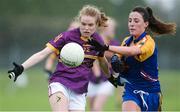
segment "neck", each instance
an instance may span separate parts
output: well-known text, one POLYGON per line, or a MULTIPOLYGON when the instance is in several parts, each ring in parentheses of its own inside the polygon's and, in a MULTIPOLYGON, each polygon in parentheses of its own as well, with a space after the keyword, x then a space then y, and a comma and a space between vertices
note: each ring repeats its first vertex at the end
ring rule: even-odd
POLYGON ((80 38, 84 41, 89 41, 87 40, 91 38, 89 37, 85 37, 81 36, 80 38))

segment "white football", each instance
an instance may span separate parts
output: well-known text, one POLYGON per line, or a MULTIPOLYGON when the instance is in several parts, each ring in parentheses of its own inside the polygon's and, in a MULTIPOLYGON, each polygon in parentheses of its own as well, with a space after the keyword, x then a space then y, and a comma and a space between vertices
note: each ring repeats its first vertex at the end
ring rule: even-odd
POLYGON ((61 50, 60 55, 60 59, 63 61, 61 62, 67 66, 72 67, 76 67, 80 65, 81 65, 82 61, 83 63, 84 57, 84 51, 82 47, 78 44, 73 42, 69 43, 64 46, 63 47, 61 50))

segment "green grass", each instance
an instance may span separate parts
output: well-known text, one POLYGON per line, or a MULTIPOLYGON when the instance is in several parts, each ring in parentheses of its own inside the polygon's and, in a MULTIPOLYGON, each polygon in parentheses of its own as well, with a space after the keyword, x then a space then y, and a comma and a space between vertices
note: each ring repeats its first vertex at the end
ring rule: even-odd
MULTIPOLYGON (((33 69, 27 71, 29 82, 27 86, 23 88, 17 87, 12 81, 8 79, 6 71, 1 70, 0 73, 0 111, 46 111, 50 111, 50 107, 48 102, 48 98, 47 87, 48 83, 44 73, 43 73, 42 69, 31 68, 33 69)), ((180 98, 180 71, 162 71, 161 70, 160 75, 161 86, 163 94, 163 110, 167 111, 174 110, 174 111, 179 110, 180 112, 180 102, 179 104, 180 98)), ((120 111, 121 109, 121 99, 116 97, 121 93, 115 92, 115 95, 111 96, 106 104, 104 108, 104 110, 115 111, 120 111)), ((87 110, 89 110, 88 105, 87 103, 87 110)))

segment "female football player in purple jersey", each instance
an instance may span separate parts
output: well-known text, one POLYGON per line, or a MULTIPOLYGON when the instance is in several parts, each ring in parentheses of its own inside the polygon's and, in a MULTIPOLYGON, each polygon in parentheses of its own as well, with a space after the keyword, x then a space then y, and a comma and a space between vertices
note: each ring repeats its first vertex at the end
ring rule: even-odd
POLYGON ((102 69, 112 83, 113 78, 109 73, 108 63, 105 57, 104 56, 104 51, 102 52, 97 51, 88 43, 88 39, 92 39, 102 44, 104 44, 104 43, 101 37, 98 33, 96 33, 97 28, 101 26, 106 26, 107 16, 106 18, 105 14, 100 11, 97 7, 89 5, 86 5, 80 10, 78 18, 80 23, 80 27, 69 31, 66 31, 60 34, 54 39, 51 40, 45 45, 48 46, 39 52, 33 55, 22 64, 21 65, 14 63, 14 69, 8 71, 9 75, 9 78, 14 79, 12 80, 16 81, 17 77, 25 70, 40 62, 41 61, 50 54, 54 52, 58 54, 59 55, 61 48, 66 44, 71 42, 75 42, 82 46, 84 50, 85 56, 85 58, 83 62, 80 66, 72 68, 64 65, 59 58, 59 61, 56 67, 56 69, 51 76, 49 80, 49 101, 53 112, 54 111, 85 111, 86 98, 84 97, 86 96, 89 79, 89 75, 87 74, 90 74, 93 63, 97 58, 99 62, 102 69))
POLYGON ((126 81, 125 82, 125 90, 123 96, 122 111, 161 111, 161 94, 160 83, 158 77, 157 47, 154 40, 150 35, 151 34, 163 35, 164 34, 174 34, 176 30, 176 24, 172 23, 167 23, 163 22, 155 17, 151 8, 147 7, 146 8, 142 7, 136 7, 130 12, 128 20, 128 25, 130 36, 126 37, 122 43, 122 46, 118 46, 104 45, 101 44, 95 40, 89 40, 89 43, 94 46, 97 51, 104 51, 108 50, 120 54, 118 55, 114 55, 111 59, 111 64, 114 71, 120 73, 118 81, 123 77, 126 81))

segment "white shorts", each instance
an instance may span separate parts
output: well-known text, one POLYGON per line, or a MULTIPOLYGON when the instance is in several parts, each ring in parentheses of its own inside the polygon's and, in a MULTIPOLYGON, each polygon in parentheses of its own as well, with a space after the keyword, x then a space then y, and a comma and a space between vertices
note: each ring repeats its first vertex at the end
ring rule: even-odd
POLYGON ((98 95, 108 95, 108 96, 112 95, 114 91, 114 86, 108 81, 104 81, 106 82, 102 82, 98 84, 93 84, 91 81, 88 86, 88 91, 87 95, 88 97, 92 97, 98 95))
POLYGON ((84 110, 85 112, 86 98, 86 93, 82 94, 78 94, 72 91, 66 87, 62 84, 58 82, 54 82, 50 84, 49 85, 49 96, 50 96, 55 93, 58 92, 62 92, 67 98, 69 102, 69 110, 84 110))

